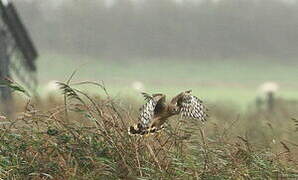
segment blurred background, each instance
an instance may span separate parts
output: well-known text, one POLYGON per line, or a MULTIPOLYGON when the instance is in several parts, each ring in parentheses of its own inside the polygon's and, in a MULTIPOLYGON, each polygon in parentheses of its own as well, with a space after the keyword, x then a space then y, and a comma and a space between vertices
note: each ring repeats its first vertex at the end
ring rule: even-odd
MULTIPOLYGON (((25 132, 21 143, 31 141, 27 144, 36 144, 36 152, 50 152, 51 154, 40 153, 37 169, 56 159, 52 150, 38 149, 45 147, 57 147, 50 138, 72 137, 71 133, 67 134, 70 129, 80 136, 85 133, 81 129, 86 126, 86 143, 81 143, 83 138, 73 138, 80 140, 82 149, 78 152, 86 153, 85 159, 89 159, 90 149, 96 149, 93 160, 100 156, 96 151, 102 147, 109 147, 108 151, 120 151, 114 146, 109 146, 109 140, 102 140, 107 145, 92 146, 85 146, 93 136, 113 132, 113 142, 123 142, 121 149, 125 150, 127 162, 132 164, 131 169, 135 171, 137 146, 130 146, 136 149, 136 154, 128 148, 132 141, 127 132, 128 127, 138 121, 139 109, 144 102, 141 92, 166 94, 168 100, 180 92, 192 89, 194 95, 198 96, 208 108, 210 117, 203 126, 200 122, 184 120, 177 117, 168 121, 170 126, 178 128, 165 128, 162 138, 169 132, 175 134, 194 134, 193 142, 202 141, 197 147, 189 143, 183 143, 196 151, 188 160, 205 154, 205 135, 207 144, 214 147, 210 152, 221 152, 230 160, 207 161, 213 163, 220 175, 227 172, 241 172, 234 168, 248 167, 236 179, 254 178, 257 171, 266 174, 264 162, 275 168, 287 164, 298 168, 298 90, 298 0, 64 0, 0 0, 0 75, 0 107, 0 126, 3 131, 2 140, 7 131, 3 127, 12 122, 20 132, 25 132), (95 81, 104 84, 110 95, 105 94, 102 88, 84 85, 79 86, 60 84, 64 92, 60 91, 56 81, 65 82, 72 76, 72 83, 83 81, 95 81), (243 166, 236 163, 243 154, 243 166), (98 123, 107 125, 102 133, 98 123), (239 140, 246 147, 244 152, 239 145, 239 140), (257 154, 264 156, 269 161, 263 161, 257 154), (89 126, 97 130, 89 134, 89 126), (251 176, 247 176, 247 169, 251 169, 251 176), (222 146, 229 146, 229 151, 224 150, 222 146), (11 89, 24 93, 11 93, 11 89), (278 155, 271 156, 271 150, 278 155), (278 159, 285 154, 285 160, 278 159), (32 98, 35 93, 40 98, 32 98), (25 134, 35 134, 37 138, 25 134), (230 166, 230 170, 221 167, 230 166), (63 98, 63 93, 70 95, 63 98), (274 160, 281 164, 275 165, 274 160), (76 69, 76 75, 71 76, 76 69)), ((174 163, 173 172, 178 172, 176 165, 185 173, 184 158, 178 163, 176 154, 170 158, 174 163)), ((22 162, 22 166, 29 167, 36 158, 35 153, 29 152, 28 164, 24 164, 24 158, 11 161, 22 162)), ((69 170, 61 171, 62 176, 79 168, 69 159, 69 170)), ((115 158, 113 162, 121 164, 111 172, 121 172, 125 161, 115 158)), ((13 164, 6 171, 14 174, 13 168, 21 166, 13 164)), ((147 172, 163 172, 161 168, 151 163, 156 170, 147 172)), ((213 171, 209 171, 206 164, 200 173, 205 171, 213 175, 213 171)), ((7 147, 9 154, 14 146, 3 142, 7 147)), ((184 149, 184 146, 177 144, 172 149, 184 149)), ((62 164, 67 161, 58 159, 56 164, 62 164)), ((67 152, 62 146, 58 152, 67 152)), ((98 168, 88 166, 92 172, 98 168)), ((267 175, 258 179, 271 179, 267 175)), ((168 138, 177 143, 171 134, 168 138)), ((109 164, 102 167, 117 167, 109 164)), ((194 166, 194 170, 190 174, 197 171, 198 167, 194 166)), ((148 141, 137 141, 145 145, 148 141)), ((10 134, 6 137, 20 137, 10 134)), ((119 157, 109 153, 109 157, 119 157)), ((8 138, 7 142, 16 142, 8 138)), ((72 153, 62 157, 71 157, 72 153)), ((181 153, 187 157, 190 153, 181 153)), ((64 143, 67 150, 69 144, 64 143)), ((144 153, 143 157, 151 157, 144 153)), ((278 172, 270 169, 270 173, 278 172)), ((163 160, 164 154, 159 153, 163 160)))
MULTIPOLYGON (((265 93, 273 91, 277 97, 294 101, 298 98, 297 85, 298 69, 298 50, 298 2, 294 0, 171 0, 94 0, 90 1, 56 0, 13 0, 15 5, 39 53, 39 57, 36 62, 37 66, 38 92, 43 95, 55 89, 55 81, 65 81, 75 69, 79 70, 73 79, 82 80, 103 81, 111 93, 116 96, 128 96, 141 98, 139 91, 145 91, 151 93, 161 92, 173 95, 185 90, 192 89, 194 93, 206 101, 227 103, 239 108, 245 108, 266 97, 265 93)), ((97 90, 88 89, 96 94, 97 90)))

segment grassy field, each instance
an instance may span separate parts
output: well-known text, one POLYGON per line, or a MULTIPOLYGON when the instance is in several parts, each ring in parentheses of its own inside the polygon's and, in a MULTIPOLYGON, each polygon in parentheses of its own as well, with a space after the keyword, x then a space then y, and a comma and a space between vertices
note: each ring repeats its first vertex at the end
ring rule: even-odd
MULTIPOLYGON (((207 61, 191 60, 186 59, 182 60, 152 59, 145 60, 135 59, 130 60, 122 59, 94 59, 83 57, 74 57, 59 55, 54 55, 45 53, 38 61, 38 66, 39 70, 38 75, 41 85, 40 89, 42 93, 46 89, 42 86, 52 80, 57 80, 62 81, 76 69, 79 69, 75 80, 81 80, 104 81, 113 96, 129 96, 141 99, 140 94, 131 88, 131 84, 137 80, 143 83, 147 92, 162 92, 172 96, 186 89, 192 89, 194 93, 205 100, 214 102, 219 101, 228 101, 242 107, 246 107, 249 104, 254 103, 256 97, 262 94, 257 90, 261 84, 268 81, 272 81, 276 82, 280 85, 280 89, 277 94, 280 97, 288 99, 298 99, 298 85, 295 78, 298 77, 298 61, 291 61, 283 62, 276 60, 271 60, 259 58, 242 60, 234 59, 225 59, 219 60, 215 59, 211 59, 207 61)), ((98 93, 92 88, 88 89, 93 93, 98 93)))
POLYGON ((131 180, 160 179, 244 179, 298 179, 298 101, 298 94, 295 79, 298 75, 298 63, 281 64, 277 61, 245 61, 229 60, 201 62, 186 60, 182 62, 153 59, 144 63, 136 59, 112 61, 51 55, 41 56, 38 62, 39 71, 38 76, 41 84, 45 84, 51 80, 66 81, 75 69, 79 69, 70 83, 82 81, 105 81, 105 86, 92 84, 64 86, 55 96, 49 96, 43 86, 39 90, 43 96, 39 100, 23 96, 23 100, 16 98, 15 114, 11 117, 6 117, 0 114, 0 179, 127 179, 131 180), (204 123, 177 117, 170 118, 165 129, 159 133, 144 137, 128 135, 127 128, 137 122, 139 108, 143 102, 140 92, 133 90, 131 84, 135 81, 144 82, 146 92, 162 92, 172 96, 187 89, 192 89, 194 93, 202 99, 210 110, 208 121, 204 123), (256 106, 255 99, 259 94, 258 86, 266 81, 276 81, 280 86, 274 107, 271 111, 266 103, 256 106), (65 92, 69 95, 64 98, 65 92))
POLYGON ((226 103, 216 105, 208 103, 210 119, 204 124, 195 120, 181 119, 175 117, 169 119, 166 129, 157 134, 153 134, 149 136, 129 136, 126 129, 137 121, 139 103, 133 99, 114 98, 102 87, 97 87, 97 91, 102 92, 105 96, 95 97, 89 94, 82 93, 64 84, 61 86, 66 98, 47 97, 44 101, 36 101, 32 99, 27 102, 18 102, 16 106, 24 112, 17 113, 15 118, 1 116, 0 141, 0 178, 7 179, 127 179, 131 180, 160 179, 212 179, 216 180, 225 179, 293 179, 298 178, 298 145, 296 141, 298 137, 298 120, 292 119, 298 116, 297 110, 298 104, 280 99, 273 112, 263 108, 259 109, 253 108, 240 115, 238 109, 226 103))

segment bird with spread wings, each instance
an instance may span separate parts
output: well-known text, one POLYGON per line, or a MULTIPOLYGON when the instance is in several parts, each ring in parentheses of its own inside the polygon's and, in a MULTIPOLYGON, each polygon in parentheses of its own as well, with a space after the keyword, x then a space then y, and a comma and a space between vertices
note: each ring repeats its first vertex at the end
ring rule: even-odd
POLYGON ((197 119, 204 122, 208 116, 206 112, 207 108, 203 105, 201 100, 195 96, 191 95, 191 90, 180 93, 176 96, 168 103, 166 103, 166 96, 163 94, 156 94, 150 95, 146 93, 142 93, 144 97, 147 102, 140 108, 140 112, 138 120, 139 120, 138 124, 129 127, 128 133, 132 135, 143 135, 156 132, 163 129, 163 125, 168 118, 175 115, 181 115, 182 117, 189 118, 197 119))

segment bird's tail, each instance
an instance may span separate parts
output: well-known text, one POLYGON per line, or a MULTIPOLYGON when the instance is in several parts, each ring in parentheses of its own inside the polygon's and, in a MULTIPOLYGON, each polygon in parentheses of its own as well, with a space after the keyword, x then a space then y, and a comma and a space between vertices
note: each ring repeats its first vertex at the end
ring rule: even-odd
POLYGON ((159 128, 154 127, 148 128, 143 127, 140 123, 137 124, 133 126, 130 126, 128 129, 128 134, 131 135, 142 135, 140 136, 144 135, 156 133, 158 132, 164 128, 164 126, 162 126, 159 128))

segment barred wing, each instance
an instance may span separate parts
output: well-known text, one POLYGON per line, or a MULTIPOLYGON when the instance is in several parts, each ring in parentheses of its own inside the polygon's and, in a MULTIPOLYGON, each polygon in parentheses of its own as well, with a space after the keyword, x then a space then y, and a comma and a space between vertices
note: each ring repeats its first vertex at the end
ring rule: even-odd
POLYGON ((202 104, 202 101, 198 98, 194 96, 190 95, 184 95, 182 99, 180 112, 183 117, 187 117, 197 119, 202 121, 206 121, 206 119, 208 116, 206 112, 207 111, 206 107, 202 104))
POLYGON ((154 115, 156 111, 157 106, 159 103, 163 103, 165 100, 164 95, 160 94, 156 94, 151 96, 151 95, 144 93, 142 93, 145 98, 146 101, 147 99, 147 103, 142 106, 140 110, 139 121, 143 127, 147 127, 150 123, 154 117, 154 115))
POLYGON ((171 103, 179 107, 180 114, 184 117, 192 118, 201 120, 202 121, 206 121, 206 119, 208 116, 206 112, 207 110, 207 108, 205 107, 200 99, 192 95, 191 94, 191 90, 183 92, 182 92, 172 99, 171 103))

